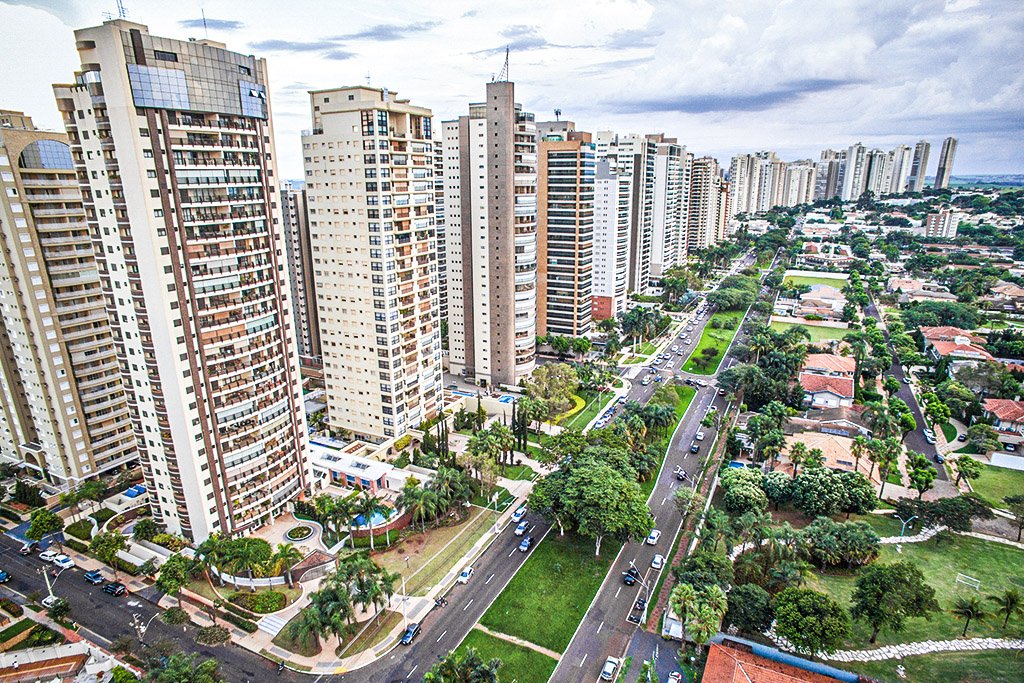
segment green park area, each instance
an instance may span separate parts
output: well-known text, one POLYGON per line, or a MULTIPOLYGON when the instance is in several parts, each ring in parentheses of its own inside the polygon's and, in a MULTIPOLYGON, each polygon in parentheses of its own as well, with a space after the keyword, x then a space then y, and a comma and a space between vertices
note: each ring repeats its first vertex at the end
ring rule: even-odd
POLYGON ((789 287, 810 286, 818 284, 826 285, 841 289, 847 284, 847 279, 840 277, 828 277, 827 275, 809 276, 798 276, 792 275, 784 278, 783 287, 789 287))
POLYGON ((694 374, 709 375, 716 372, 726 350, 739 330, 745 311, 722 311, 714 313, 704 328, 701 338, 683 367, 683 371, 694 374))
POLYGON ((499 673, 503 680, 514 680, 520 683, 546 683, 557 665, 556 660, 540 652, 494 636, 474 628, 467 636, 457 650, 460 655, 468 649, 475 649, 482 660, 488 661, 496 657, 502 661, 499 673))
POLYGON ((1004 497, 1015 495, 1024 495, 1024 471, 1013 470, 989 465, 985 465, 979 478, 970 482, 976 492, 995 507, 1006 508, 1004 497))
POLYGON ((837 340, 841 339, 849 333, 849 329, 824 327, 808 325, 799 325, 794 323, 776 322, 770 324, 771 329, 777 332, 784 332, 791 327, 798 326, 804 327, 811 336, 810 340, 812 344, 824 341, 837 340))
POLYGON ((999 683, 1018 683, 1021 679, 1022 660, 1014 653, 1000 650, 975 652, 948 652, 872 662, 845 662, 838 665, 842 668, 881 681, 891 682, 930 683, 937 681, 964 683, 972 682, 999 683), (896 669, 902 665, 902 676, 896 669))
POLYGON ((582 430, 606 407, 615 393, 608 391, 600 393, 592 391, 581 390, 578 396, 582 402, 582 407, 578 410, 571 412, 558 423, 568 429, 577 429, 582 430))

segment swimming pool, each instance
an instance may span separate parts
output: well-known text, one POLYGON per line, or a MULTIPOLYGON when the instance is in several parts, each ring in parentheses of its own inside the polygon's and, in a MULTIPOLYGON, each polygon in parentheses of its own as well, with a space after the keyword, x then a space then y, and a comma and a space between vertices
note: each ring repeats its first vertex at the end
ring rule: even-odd
MULTIPOLYGON (((395 509, 387 508, 389 514, 388 518, 384 516, 381 511, 375 511, 371 519, 373 528, 379 526, 390 520, 397 512, 395 509)), ((353 523, 358 527, 365 527, 366 525, 365 517, 362 513, 353 518, 353 523)))

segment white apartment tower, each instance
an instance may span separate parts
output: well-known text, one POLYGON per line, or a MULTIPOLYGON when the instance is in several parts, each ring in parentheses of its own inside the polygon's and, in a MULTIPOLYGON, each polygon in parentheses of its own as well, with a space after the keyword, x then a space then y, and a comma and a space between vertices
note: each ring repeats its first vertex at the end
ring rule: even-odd
POLYGON ((922 192, 925 186, 925 180, 930 152, 930 143, 924 140, 920 140, 915 146, 907 183, 907 191, 918 193, 922 192))
POLYGON ((957 146, 957 139, 953 137, 946 137, 942 144, 934 185, 935 188, 947 188, 951 177, 953 163, 957 146))
POLYGON ((869 162, 866 148, 860 143, 856 143, 848 148, 845 159, 843 180, 841 187, 841 198, 845 201, 858 200, 866 188, 869 162))
POLYGON ((892 162, 891 184, 890 182, 889 193, 898 194, 907 191, 907 184, 911 166, 912 153, 908 145, 899 145, 890 152, 892 162))
POLYGON ((865 190, 873 192, 876 198, 882 195, 887 194, 892 183, 893 161, 893 155, 880 149, 874 149, 866 153, 866 162, 868 166, 865 183, 865 190))
POLYGON ((651 278, 658 279, 671 269, 680 265, 685 259, 685 230, 688 206, 689 178, 688 156, 686 148, 673 139, 664 138, 657 143, 655 159, 655 178, 653 200, 651 278))
POLYGON ((0 461, 19 465, 55 490, 65 490, 88 478, 138 462, 135 433, 105 301, 74 161, 65 135, 34 130, 30 117, 5 111, 8 124, 0 128, 0 366, 0 461))
POLYGON ((784 206, 791 207, 812 202, 814 197, 816 174, 816 165, 812 160, 808 159, 785 163, 785 184, 782 195, 778 204, 784 206))
POLYGON ((535 366, 537 299, 537 153, 535 118, 515 102, 513 82, 497 81, 486 85, 486 101, 469 105, 469 115, 443 123, 444 170, 449 321, 449 367, 452 372, 470 377, 482 386, 513 385, 531 374, 535 366))
POLYGON ((198 543, 213 533, 243 534, 285 511, 310 482, 296 346, 292 324, 284 235, 279 220, 279 203, 265 61, 229 50, 212 40, 184 41, 152 36, 146 26, 119 19, 74 32, 82 67, 73 84, 53 86, 58 106, 64 117, 125 385, 131 389, 129 403, 156 521, 198 543))
POLYGON ((723 239, 725 235, 726 219, 725 215, 728 202, 728 195, 717 159, 706 156, 694 160, 692 165, 687 230, 687 254, 710 247, 723 239))
POLYGON ((401 434, 438 412, 442 398, 440 325, 435 224, 434 149, 430 110, 413 105, 385 89, 342 87, 310 92, 312 130, 302 136, 306 184, 329 425, 377 442, 401 434))
POLYGON ((293 302, 292 313, 299 353, 301 358, 314 362, 320 360, 321 350, 312 263, 312 252, 308 227, 306 193, 304 187, 293 187, 292 181, 285 181, 281 185, 282 225, 285 233, 286 255, 291 275, 289 284, 293 302))
POLYGON ((592 287, 592 316, 594 320, 613 318, 626 311, 628 288, 630 241, 630 221, 632 197, 632 175, 617 168, 611 160, 606 158, 596 162, 595 169, 594 235, 592 287))

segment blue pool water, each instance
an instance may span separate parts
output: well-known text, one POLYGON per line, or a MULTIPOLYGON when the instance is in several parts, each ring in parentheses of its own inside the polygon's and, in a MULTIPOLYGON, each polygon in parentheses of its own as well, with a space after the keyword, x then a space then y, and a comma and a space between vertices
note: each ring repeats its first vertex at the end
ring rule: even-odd
MULTIPOLYGON (((375 527, 386 522, 387 518, 377 510, 372 517, 372 526, 375 527)), ((362 527, 366 525, 364 514, 359 514, 354 519, 355 526, 362 527)))

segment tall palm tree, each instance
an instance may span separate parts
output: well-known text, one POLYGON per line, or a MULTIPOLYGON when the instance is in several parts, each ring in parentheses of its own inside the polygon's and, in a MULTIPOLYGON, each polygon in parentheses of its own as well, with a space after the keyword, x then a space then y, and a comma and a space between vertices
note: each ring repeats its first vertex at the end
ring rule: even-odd
POLYGON ((357 501, 352 497, 336 498, 330 510, 329 517, 331 526, 338 537, 341 537, 341 528, 343 524, 347 527, 349 531, 351 548, 355 549, 354 537, 355 539, 354 531, 356 527, 355 517, 358 512, 356 508, 357 501))
POLYGON ((362 515, 364 522, 369 530, 371 553, 375 550, 374 546, 373 525, 373 515, 378 512, 381 506, 381 499, 367 491, 364 491, 362 495, 356 500, 357 512, 362 515))
POLYGON ((419 486, 406 486, 395 502, 398 507, 409 512, 414 523, 419 520, 421 524, 421 531, 425 532, 425 521, 436 514, 438 497, 435 491, 425 489, 419 486))
POLYGON ((686 623, 686 631, 690 638, 699 648, 703 648, 710 639, 718 632, 724 612, 720 615, 710 605, 698 603, 695 609, 691 610, 686 623))
POLYGON ((807 455, 807 446, 802 442, 795 442, 790 446, 788 454, 793 464, 794 468, 793 476, 796 477, 799 471, 799 466, 804 463, 807 455))
POLYGON ((465 652, 460 654, 453 651, 443 657, 424 675, 423 683, 499 683, 498 671, 502 664, 501 659, 495 658, 485 662, 474 648, 470 648, 465 652))
POLYGON ((228 550, 228 541, 218 533, 213 533, 197 547, 197 557, 202 564, 207 575, 207 579, 210 580, 210 569, 216 569, 221 587, 225 585, 222 568, 229 559, 228 550))
POLYGON ((988 600, 996 604, 996 614, 1004 617, 1002 628, 1006 629, 1009 621, 1012 616, 1024 614, 1024 599, 1016 588, 1006 589, 1002 594, 988 596, 988 600))
POLYGON ((293 588, 292 567, 303 559, 302 553, 292 543, 278 543, 276 551, 273 560, 278 573, 284 570, 288 582, 289 588, 293 588))
POLYGON ((685 583, 678 583, 672 590, 669 597, 669 604, 679 617, 681 621, 685 623, 690 610, 693 608, 696 602, 696 592, 692 585, 685 583))
POLYGON ((961 619, 965 621, 965 625, 961 637, 965 637, 969 626, 972 620, 979 621, 983 621, 989 616, 985 609, 983 604, 979 598, 975 596, 965 597, 961 596, 956 599, 953 606, 950 611, 957 619, 961 619))
POLYGON ((859 461, 864 456, 867 449, 868 443, 867 439, 862 435, 858 434, 853 440, 851 451, 855 459, 855 471, 859 471, 859 461))
POLYGON ((495 422, 490 428, 491 433, 496 451, 499 455, 503 474, 506 461, 511 464, 510 454, 514 446, 515 441, 514 436, 510 428, 502 424, 495 422))
POLYGON ((320 611, 315 606, 311 605, 304 608, 292 619, 287 628, 287 635, 292 641, 300 644, 304 649, 311 650, 309 646, 310 642, 315 643, 316 649, 320 649, 320 638, 326 636, 329 630, 324 622, 320 611))
POLYGON ((270 559, 269 544, 259 539, 249 537, 234 540, 231 545, 232 551, 231 563, 232 573, 236 575, 240 571, 246 573, 250 581, 251 592, 255 592, 255 585, 252 580, 255 572, 261 570, 270 559))

